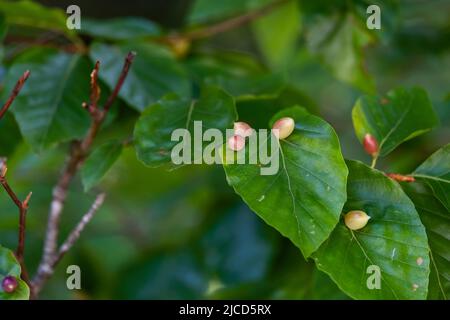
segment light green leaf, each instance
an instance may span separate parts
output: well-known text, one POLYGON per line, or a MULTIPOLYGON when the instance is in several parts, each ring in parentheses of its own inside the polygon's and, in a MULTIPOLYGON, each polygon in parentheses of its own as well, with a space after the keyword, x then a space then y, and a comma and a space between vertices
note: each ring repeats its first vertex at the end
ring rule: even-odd
POLYGON ((18 285, 15 291, 11 293, 5 293, 0 285, 0 300, 28 300, 29 298, 30 292, 28 287, 24 281, 20 279, 21 268, 15 257, 13 252, 5 248, 0 245, 0 284, 6 276, 12 276, 16 278, 18 282, 18 285))
POLYGON ((301 22, 299 9, 296 1, 290 1, 276 9, 269 14, 256 20, 252 25, 254 34, 256 38, 260 50, 268 64, 274 68, 282 68, 289 63, 296 48, 296 40, 299 38, 301 22))
POLYGON ((362 229, 355 231, 348 229, 342 219, 329 238, 314 255, 317 267, 328 274, 343 291, 354 299, 425 299, 427 295, 430 266, 428 255, 429 251, 425 229, 413 204, 398 184, 379 171, 371 169, 362 163, 354 161, 347 161, 349 172, 347 189, 348 199, 343 211, 362 210, 371 217, 367 225, 362 229), (376 285, 375 276, 375 271, 368 269, 369 265, 378 267, 380 271, 380 289, 373 288, 369 289, 368 283, 376 285))
POLYGON ((18 123, 23 136, 34 151, 40 151, 56 143, 82 137, 89 126, 90 121, 89 114, 81 107, 81 103, 89 98, 89 75, 91 71, 90 61, 81 56, 59 52, 51 49, 35 48, 20 56, 11 67, 8 72, 3 93, 3 100, 7 97, 24 71, 30 70, 31 74, 16 99, 11 109, 18 123))
POLYGON ((337 78, 354 86, 365 92, 371 93, 375 93, 375 84, 373 78, 368 74, 364 65, 363 48, 373 41, 373 37, 358 18, 350 14, 345 15, 325 16, 321 16, 318 20, 314 21, 312 26, 306 32, 306 39, 309 50, 319 56, 337 78))
POLYGON ((413 88, 409 90, 398 88, 387 93, 386 97, 381 97, 373 95, 367 95, 362 97, 355 103, 352 113, 353 123, 357 137, 361 142, 366 134, 370 134, 376 138, 379 144, 380 156, 384 156, 388 154, 403 142, 411 139, 430 130, 438 124, 438 120, 427 94, 422 88, 413 88))
POLYGON ((137 17, 124 17, 112 19, 104 20, 88 18, 84 18, 82 21, 82 27, 79 33, 87 34, 94 37, 112 40, 127 40, 141 38, 145 38, 160 35, 161 31, 158 25, 149 20, 137 17))
MULTIPOLYGON (((266 222, 292 241, 302 252, 305 257, 309 256, 327 239, 337 223, 346 199, 346 185, 347 169, 342 156, 338 139, 332 127, 321 119, 306 112, 303 108, 295 107, 281 111, 274 116, 271 122, 283 117, 292 117, 296 122, 294 131, 288 138, 280 141, 279 164, 278 172, 274 175, 261 175, 259 164, 232 164, 225 162, 224 166, 228 182, 250 207, 255 212, 266 222)), ((268 136, 266 144, 270 145, 272 136, 268 136)), ((246 148, 245 152, 247 159, 250 151, 246 148)))
POLYGON ((95 149, 89 156, 83 166, 81 171, 82 177, 82 181, 84 186, 84 190, 87 191, 99 183, 100 181, 120 156, 123 148, 123 143, 119 141, 113 141, 104 144, 95 149))
POLYGON ((115 86, 121 70, 123 66, 123 62, 128 52, 135 51, 137 55, 129 71, 127 78, 118 95, 131 106, 139 111, 144 110, 147 106, 161 98, 164 95, 171 92, 175 92, 181 96, 190 96, 190 84, 182 68, 167 48, 155 44, 140 42, 135 43, 123 43, 119 45, 108 45, 100 43, 94 43, 91 48, 90 56, 93 61, 99 60, 101 64, 99 76, 111 89, 115 86))
POLYGON ((448 144, 433 154, 414 171, 413 176, 425 181, 431 188, 436 196, 450 212, 450 144, 448 144))
POLYGON ((450 298, 450 211, 445 208, 428 187, 415 183, 403 183, 402 186, 408 195, 412 200, 426 229, 430 248, 431 265, 430 266, 431 271, 428 292, 428 299, 442 299, 446 300, 450 298))
POLYGON ((192 100, 179 97, 175 95, 168 95, 157 103, 150 106, 143 112, 136 124, 134 132, 136 150, 138 158, 144 163, 149 166, 158 166, 170 162, 172 148, 176 145, 183 142, 171 141, 172 132, 176 129, 188 129, 191 134, 191 145, 194 146, 194 121, 202 121, 202 129, 216 128, 224 132, 226 128, 233 128, 233 123, 237 117, 233 98, 221 89, 214 87, 204 87, 198 100, 192 100))

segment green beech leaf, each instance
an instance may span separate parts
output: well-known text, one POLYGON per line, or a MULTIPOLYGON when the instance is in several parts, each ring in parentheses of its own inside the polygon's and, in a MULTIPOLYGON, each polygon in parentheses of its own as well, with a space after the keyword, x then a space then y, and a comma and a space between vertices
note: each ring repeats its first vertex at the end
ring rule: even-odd
POLYGON ((16 278, 18 282, 18 286, 14 292, 10 293, 5 293, 0 285, 0 300, 28 300, 29 298, 30 292, 28 287, 24 281, 20 279, 21 268, 15 257, 14 253, 8 249, 5 248, 0 245, 0 284, 6 276, 12 276, 16 278))
POLYGON ((432 189, 435 195, 450 212, 450 143, 437 151, 432 155, 414 171, 413 176, 425 181, 432 189))
POLYGON ((300 34, 300 11, 296 1, 289 1, 269 14, 256 20, 252 25, 252 29, 257 41, 259 48, 265 59, 272 68, 281 68, 286 66, 290 62, 296 48, 296 41, 300 34))
POLYGON ((140 42, 131 43, 129 42, 116 45, 108 45, 100 43, 94 43, 91 48, 90 55, 92 61, 99 60, 101 63, 99 76, 111 89, 115 87, 118 78, 122 68, 124 60, 128 52, 135 51, 137 54, 129 71, 127 78, 118 95, 131 106, 137 110, 141 111, 159 99, 164 95, 171 92, 175 92, 181 96, 190 95, 190 84, 182 68, 175 59, 170 51, 166 48, 155 44, 140 42))
POLYGON ((334 75, 339 79, 355 86, 365 92, 370 93, 375 93, 375 86, 373 78, 368 74, 364 65, 363 48, 373 41, 373 36, 367 29, 363 22, 358 20, 356 16, 349 14, 344 15, 322 16, 312 22, 312 26, 306 31, 306 42, 310 51, 318 55, 321 60, 326 64, 334 75))
POLYGON ((396 182, 388 178, 382 173, 356 161, 348 161, 349 174, 347 187, 348 199, 343 212, 354 210, 363 210, 371 217, 367 225, 362 229, 354 231, 347 228, 342 219, 329 238, 314 255, 317 267, 329 275, 344 292, 355 299, 425 299, 427 295, 430 266, 428 255, 429 251, 425 229, 413 204, 396 182), (369 265, 378 267, 381 273, 380 284, 380 289, 375 288, 369 289, 368 284, 374 284, 369 277, 374 275, 374 270, 368 269, 369 265))
POLYGON ((36 48, 29 51, 19 57, 10 68, 5 83, 5 89, 3 93, 3 100, 7 97, 22 74, 27 70, 31 71, 29 78, 16 98, 11 109, 16 119, 22 134, 30 146, 36 151, 40 151, 56 143, 82 137, 88 128, 90 121, 89 114, 81 107, 81 103, 89 98, 89 75, 91 71, 90 61, 81 56, 59 52, 51 49, 36 48))
MULTIPOLYGON (((250 207, 255 212, 266 222, 292 241, 302 252, 305 257, 309 256, 327 239, 339 220, 342 208, 346 199, 346 185, 347 169, 342 156, 338 139, 332 127, 323 120, 310 114, 299 106, 283 110, 275 115, 271 122, 283 117, 292 117, 295 121, 295 131, 286 139, 280 141, 279 170, 275 175, 261 175, 259 164, 230 164, 224 161, 224 166, 228 182, 250 207)), ((267 144, 271 144, 269 135, 267 144)), ((248 157, 248 147, 245 151, 248 157)))
POLYGON ((413 201, 423 223, 426 229, 430 248, 430 264, 430 276, 428 292, 428 299, 442 299, 446 300, 450 298, 450 211, 442 205, 442 204, 435 196, 429 187, 415 183, 403 183, 402 186, 408 195, 413 201))
POLYGON ((78 41, 74 30, 69 29, 66 24, 67 16, 64 11, 58 8, 49 8, 35 2, 27 0, 14 1, 0 0, 0 13, 3 13, 8 24, 12 24, 34 28, 40 28, 58 31, 63 33, 71 39, 75 41, 78 41))
POLYGON ((195 56, 185 62, 193 80, 200 85, 205 83, 219 86, 232 95, 238 100, 261 99, 275 98, 283 89, 285 85, 285 78, 282 74, 276 73, 268 73, 261 64, 257 63, 249 56, 245 54, 235 53, 215 53, 215 54, 195 56))
POLYGON ((198 100, 192 100, 179 97, 175 95, 169 95, 165 97, 158 102, 148 107, 142 114, 136 124, 134 132, 136 150, 138 158, 144 163, 149 166, 157 166, 171 161, 171 151, 174 146, 181 142, 171 141, 172 132, 176 129, 188 129, 191 134, 192 142, 194 138, 194 121, 202 121, 203 129, 216 128, 223 132, 228 128, 232 128, 234 122, 237 117, 233 98, 221 89, 210 86, 204 87, 198 100))
POLYGON ((123 17, 113 19, 103 20, 88 18, 83 18, 82 23, 81 33, 90 35, 94 37, 112 40, 127 40, 141 38, 145 38, 160 35, 161 31, 158 25, 149 20, 137 17, 123 17))
POLYGON ((82 168, 82 181, 84 186, 85 192, 89 190, 97 184, 104 176, 120 156, 123 148, 123 143, 119 141, 113 141, 104 144, 95 149, 89 156, 84 164, 82 168))
POLYGON ((357 137, 361 142, 366 134, 370 134, 376 138, 379 144, 380 152, 380 156, 385 156, 403 142, 413 138, 430 130, 438 124, 438 120, 427 94, 422 88, 413 88, 409 90, 398 88, 387 93, 386 97, 381 97, 373 95, 367 95, 362 97, 355 103, 352 113, 353 123, 357 137))

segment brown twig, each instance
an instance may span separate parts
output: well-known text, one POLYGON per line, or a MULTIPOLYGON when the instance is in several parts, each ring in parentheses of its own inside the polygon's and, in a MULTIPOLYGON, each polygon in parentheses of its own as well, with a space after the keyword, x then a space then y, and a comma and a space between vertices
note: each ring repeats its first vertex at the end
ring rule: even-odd
POLYGON ((75 141, 72 145, 68 160, 56 185, 53 191, 53 198, 50 207, 50 211, 49 215, 42 259, 39 265, 37 273, 33 281, 36 294, 41 290, 45 281, 52 272, 54 261, 57 254, 57 242, 59 230, 59 223, 66 199, 69 186, 78 170, 88 155, 93 142, 111 106, 118 94, 124 82, 136 53, 130 52, 126 58, 121 72, 116 85, 103 108, 98 108, 96 104, 98 100, 97 83, 97 76, 99 68, 99 63, 96 64, 91 75, 91 89, 90 102, 88 109, 91 115, 92 120, 91 125, 86 135, 82 141, 75 141))
MULTIPOLYGON (((7 165, 3 159, 0 163, 0 183, 3 187, 13 202, 19 208, 19 221, 18 244, 16 252, 16 256, 21 268, 21 278, 29 285, 31 289, 29 276, 24 261, 25 240, 26 220, 26 216, 28 209, 28 205, 31 195, 31 191, 23 202, 21 201, 10 186, 6 177, 7 169, 7 165)), ((0 120, 4 116, 19 93, 30 74, 30 73, 27 69, 19 79, 16 84, 7 100, 0 110, 0 120)))
POLYGON ((91 220, 103 203, 105 198, 105 194, 103 193, 98 195, 89 210, 82 218, 75 228, 71 231, 64 243, 60 247, 56 254, 52 256, 52 257, 48 264, 47 269, 45 273, 39 273, 33 280, 34 299, 38 293, 39 293, 45 283, 51 276, 54 272, 55 268, 62 259, 66 253, 70 250, 79 238, 82 232, 86 226, 91 220))
POLYGON ((23 86, 25 82, 28 78, 30 74, 28 70, 24 72, 24 73, 19 79, 17 82, 10 95, 6 102, 0 110, 0 119, 2 118, 9 108, 19 93, 23 86))
POLYGON ((135 52, 129 52, 125 60, 125 63, 123 67, 120 75, 114 89, 108 98, 104 106, 105 113, 109 110, 117 96, 127 76, 130 67, 136 54, 135 52))
POLYGON ((248 23, 256 19, 269 13, 274 9, 281 5, 292 0, 277 0, 266 5, 260 8, 242 15, 225 20, 215 24, 211 25, 195 30, 190 31, 183 33, 173 35, 168 37, 182 38, 192 40, 196 40, 205 38, 221 33, 225 32, 248 23))
POLYGON ((16 252, 16 257, 18 261, 21 266, 21 276, 24 281, 29 285, 30 283, 28 273, 24 261, 25 236, 26 224, 26 217, 28 209, 28 206, 32 193, 30 192, 25 199, 26 200, 21 201, 16 194, 12 189, 7 180, 6 175, 7 171, 7 167, 6 162, 2 161, 0 172, 0 183, 3 187, 13 202, 17 207, 19 211, 19 223, 18 244, 16 252))

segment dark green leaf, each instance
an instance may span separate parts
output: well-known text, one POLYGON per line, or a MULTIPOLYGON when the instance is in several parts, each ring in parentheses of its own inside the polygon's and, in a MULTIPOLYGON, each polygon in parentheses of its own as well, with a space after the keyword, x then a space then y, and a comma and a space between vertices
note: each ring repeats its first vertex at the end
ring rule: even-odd
POLYGON ((245 100, 259 98, 274 98, 278 95, 285 85, 285 79, 283 75, 275 73, 268 73, 264 68, 248 55, 236 53, 215 53, 217 54, 202 55, 191 58, 187 62, 187 66, 190 71, 191 75, 200 86, 205 83, 217 85, 219 86, 239 100, 245 100))
POLYGON ((208 282, 199 260, 193 252, 189 250, 181 250, 183 251, 158 253, 151 255, 133 264, 126 271, 126 277, 118 283, 118 294, 119 298, 135 299, 200 299, 206 291, 208 282))
POLYGON ((362 96, 355 104, 352 113, 353 123, 357 137, 361 142, 366 134, 370 134, 376 138, 379 144, 380 151, 379 152, 381 156, 385 156, 403 142, 413 138, 430 130, 438 124, 438 120, 427 94, 422 88, 415 88, 408 90, 402 88, 398 88, 387 93, 386 97, 382 97, 371 95, 362 96))
MULTIPOLYGON (((228 182, 250 207, 254 211, 265 221, 291 240, 302 252, 306 258, 310 255, 327 239, 337 223, 346 199, 346 184, 347 170, 342 156, 338 139, 332 127, 320 118, 308 114, 303 108, 295 107, 283 110, 274 116, 272 122, 283 117, 292 117, 296 123, 294 132, 286 139, 280 141, 279 165, 278 172, 274 175, 261 175, 259 164, 224 164, 228 182)), ((271 144, 272 137, 268 136, 266 144, 271 144)), ((246 148, 247 158, 250 151, 246 148)))
POLYGON ((149 20, 137 17, 121 17, 123 18, 118 18, 106 20, 102 20, 89 18, 83 18, 82 23, 81 33, 90 35, 94 37, 112 40, 126 40, 150 37, 160 35, 161 31, 159 27, 156 24, 149 20))
POLYGON ((58 31, 63 33, 73 40, 78 42, 74 30, 67 29, 66 22, 67 17, 64 11, 58 8, 50 8, 29 0, 12 1, 0 0, 0 13, 3 13, 6 18, 8 24, 14 24, 29 27, 46 29, 58 31))
POLYGON ((89 190, 97 184, 100 183, 99 182, 117 160, 121 154, 123 146, 123 143, 119 141, 113 141, 104 144, 95 149, 89 156, 86 161, 82 168, 82 181, 84 186, 85 192, 89 190))
POLYGON ((362 163, 354 161, 348 161, 349 174, 347 187, 348 199, 343 211, 362 210, 371 217, 367 225, 362 229, 355 231, 348 229, 342 220, 329 238, 314 255, 317 267, 328 274, 345 293, 356 299, 425 299, 427 295, 430 266, 428 254, 429 250, 425 230, 411 200, 406 196, 399 185, 379 171, 371 169, 362 163), (369 265, 379 267, 381 275, 380 282, 380 289, 375 288, 369 289, 368 282, 373 284, 370 276, 375 276, 375 271, 368 269, 369 265))
POLYGON ((135 51, 137 55, 125 81, 118 95, 135 109, 141 111, 159 99, 164 95, 171 92, 175 92, 181 96, 190 96, 190 85, 181 66, 177 62, 169 50, 164 47, 149 43, 140 42, 138 43, 125 43, 113 46, 100 43, 94 43, 91 48, 90 55, 93 61, 99 60, 101 64, 99 76, 111 89, 115 86, 121 70, 123 66, 123 62, 128 52, 135 51))
POLYGON ((413 172, 414 176, 427 182, 432 189, 435 195, 450 212, 450 143, 437 151, 432 155, 413 172))
POLYGON ((180 142, 170 140, 172 133, 175 129, 188 129, 191 134, 192 145, 194 145, 194 121, 202 121, 203 128, 217 128, 223 132, 228 128, 232 128, 234 122, 236 118, 236 112, 233 98, 223 91, 215 87, 205 87, 202 91, 199 100, 191 100, 173 95, 167 96, 155 104, 150 106, 144 111, 136 124, 134 133, 136 150, 139 159, 148 166, 157 166, 169 162, 171 158, 171 149, 180 142))
POLYGON ((423 223, 426 229, 430 248, 430 272, 431 270, 428 291, 428 299, 449 299, 450 295, 450 211, 444 207, 440 201, 436 198, 431 190, 427 187, 416 183, 410 184, 404 184, 402 185, 407 194, 413 201, 423 223))
POLYGON ((0 122, 0 152, 1 156, 5 156, 7 157, 11 155, 21 141, 22 139, 19 129, 15 120, 12 114, 7 112, 0 122))
POLYGON ((28 300, 30 293, 29 289, 25 282, 20 279, 21 269, 20 265, 17 261, 13 252, 5 248, 0 245, 0 284, 6 276, 12 276, 16 278, 18 282, 18 286, 14 292, 10 293, 5 293, 0 285, 0 300, 28 300))
POLYGON ((35 48, 20 56, 10 68, 5 82, 4 99, 8 96, 16 83, 25 70, 30 70, 31 74, 15 101, 11 109, 14 114, 24 138, 35 151, 40 151, 56 143, 82 137, 88 128, 90 121, 89 114, 81 107, 81 103, 89 98, 89 75, 91 71, 91 66, 88 60, 81 56, 64 53, 49 49, 35 48))
POLYGON ((223 19, 246 11, 258 8, 266 3, 270 2, 270 0, 232 0, 216 2, 211 1, 207 0, 196 0, 193 5, 188 17, 188 22, 192 24, 203 23, 211 21, 223 19))
POLYGON ((257 75, 245 77, 237 77, 211 76, 205 79, 206 83, 219 86, 235 97, 238 100, 251 100, 256 98, 261 99, 266 99, 275 98, 280 93, 284 86, 284 77, 279 74, 263 74, 261 75, 257 75))
POLYGON ((355 86, 365 92, 372 93, 376 90, 374 82, 365 69, 362 51, 365 46, 372 42, 372 36, 364 25, 354 16, 350 14, 345 15, 327 16, 322 16, 317 20, 313 22, 313 26, 307 31, 307 43, 310 50, 319 56, 330 69, 333 74, 339 79, 355 86))
POLYGON ((285 299, 308 300, 340 300, 348 298, 327 275, 317 269, 312 261, 306 261, 298 252, 295 247, 289 246, 280 253, 273 271, 271 277, 265 281, 272 286, 272 290, 270 294, 270 299, 285 299))
POLYGON ((269 227, 264 225, 253 213, 244 206, 241 206, 234 209, 222 216, 210 227, 202 240, 203 251, 208 269, 212 271, 216 277, 215 279, 225 286, 234 285, 244 282, 255 281, 262 279, 266 274, 273 258, 275 246, 273 235, 270 231, 269 227), (249 270, 248 266, 253 266, 249 270))

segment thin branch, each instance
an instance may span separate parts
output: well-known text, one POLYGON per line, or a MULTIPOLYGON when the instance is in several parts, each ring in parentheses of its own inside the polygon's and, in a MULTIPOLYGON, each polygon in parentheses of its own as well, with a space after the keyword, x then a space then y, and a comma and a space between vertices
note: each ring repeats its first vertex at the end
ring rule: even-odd
POLYGON ((108 111, 115 100, 127 76, 130 67, 137 53, 133 52, 129 52, 125 60, 125 62, 118 80, 114 89, 108 98, 104 106, 104 111, 106 112, 108 111))
POLYGON ((236 17, 231 18, 209 26, 196 30, 190 31, 176 35, 168 36, 171 37, 179 37, 191 40, 196 40, 206 38, 241 26, 269 13, 276 8, 281 5, 292 0, 279 0, 270 3, 260 8, 255 10, 236 17))
POLYGON ((96 198, 94 202, 89 210, 82 218, 78 224, 71 232, 63 244, 61 245, 57 255, 53 262, 52 266, 55 267, 67 252, 72 248, 75 243, 79 238, 82 232, 104 202, 105 198, 105 194, 101 192, 96 198))
POLYGON ((103 203, 105 198, 105 194, 103 193, 97 196, 94 202, 86 214, 82 218, 75 228, 71 231, 64 243, 60 246, 58 251, 51 259, 47 267, 48 268, 45 273, 42 272, 37 274, 37 275, 33 280, 33 284, 34 298, 40 292, 42 288, 45 283, 53 274, 56 267, 61 260, 64 256, 73 246, 80 237, 81 234, 87 225, 92 219, 99 209, 103 203))
POLYGON ((30 71, 26 70, 24 73, 19 79, 16 84, 11 93, 8 99, 1 109, 0 110, 0 119, 2 118, 9 108, 19 93, 23 86, 25 82, 28 78, 30 74, 30 71))
POLYGON ((19 223, 18 244, 16 252, 16 257, 21 266, 22 273, 21 276, 24 281, 29 285, 30 281, 29 280, 28 273, 24 261, 25 238, 26 222, 26 217, 28 209, 28 205, 32 194, 31 191, 27 196, 24 201, 20 200, 9 184, 6 177, 7 169, 6 163, 3 160, 1 164, 0 175, 0 183, 3 187, 13 202, 17 207, 19 211, 19 223))
MULTIPOLYGON (((89 153, 93 142, 109 110, 124 82, 136 53, 130 52, 126 58, 116 86, 102 109, 97 107, 89 109, 92 119, 91 126, 82 141, 75 141, 72 145, 68 160, 53 191, 53 196, 50 208, 43 254, 37 273, 33 281, 36 287, 36 294, 42 288, 43 282, 52 271, 52 265, 57 254, 57 247, 60 219, 64 206, 70 184, 89 153)), ((99 64, 97 62, 91 75, 91 90, 90 99, 92 104, 97 102, 97 76, 99 68, 99 64)))

